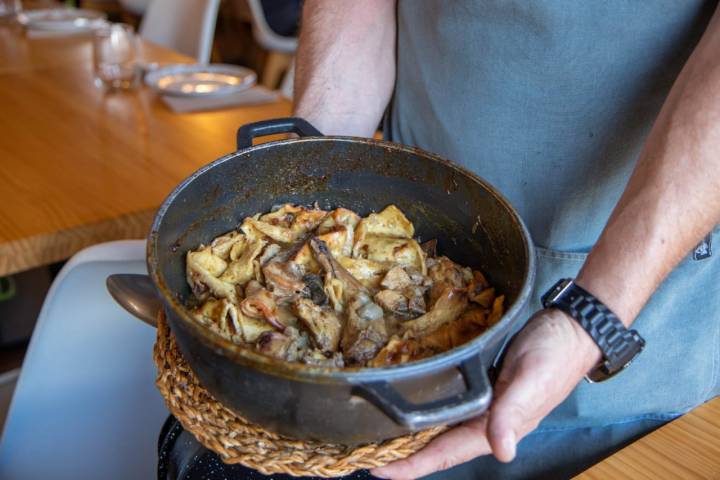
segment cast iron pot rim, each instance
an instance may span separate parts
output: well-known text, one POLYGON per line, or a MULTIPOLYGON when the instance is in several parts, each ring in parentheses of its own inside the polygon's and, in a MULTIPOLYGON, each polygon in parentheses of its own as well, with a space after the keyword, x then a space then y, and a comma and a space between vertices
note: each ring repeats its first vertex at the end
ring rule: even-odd
MULTIPOLYGON (((533 242, 527 227, 506 198, 484 179, 463 167, 432 153, 416 148, 387 141, 347 136, 322 136, 274 141, 260 144, 228 154, 198 169, 179 184, 165 199, 155 215, 147 243, 147 264, 149 273, 165 304, 170 308, 177 318, 206 344, 212 347, 216 352, 237 362, 271 374, 299 380, 316 382, 320 380, 332 383, 352 384, 414 376, 457 366, 463 360, 480 352, 484 345, 518 315, 529 299, 535 280, 535 254, 533 242), (350 368, 339 368, 321 367, 280 360, 262 354, 249 347, 235 344, 193 320, 184 306, 167 286, 158 267, 158 231, 166 212, 180 193, 197 178, 209 170, 228 161, 280 145, 293 144, 303 142, 338 142, 365 143, 369 145, 425 157, 448 167, 480 184, 504 206, 522 232, 528 261, 523 285, 516 300, 495 325, 471 341, 461 346, 423 360, 377 368, 362 367, 350 368)), ((172 327, 173 315, 168 315, 172 327)))

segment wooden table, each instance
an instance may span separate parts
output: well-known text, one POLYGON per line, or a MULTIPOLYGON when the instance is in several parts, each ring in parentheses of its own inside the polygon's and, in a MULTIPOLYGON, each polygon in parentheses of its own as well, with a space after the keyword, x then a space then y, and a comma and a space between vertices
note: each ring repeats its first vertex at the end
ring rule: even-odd
POLYGON ((631 479, 644 480, 671 479, 720 479, 720 396, 651 433, 584 472, 575 478, 581 480, 631 479))
MULTIPOLYGON (((7 26, 0 26, 0 157, 3 163, 0 172, 0 276, 65 259, 86 246, 103 241, 144 237, 157 207, 176 184, 200 166, 234 150, 234 134, 239 125, 267 118, 287 116, 291 109, 290 102, 284 100, 271 104, 243 107, 208 113, 177 114, 172 112, 151 92, 145 89, 136 92, 106 94, 93 86, 90 38, 61 38, 29 39, 7 26)), ((144 43, 144 61, 166 63, 188 62, 192 60, 166 49, 144 43)))

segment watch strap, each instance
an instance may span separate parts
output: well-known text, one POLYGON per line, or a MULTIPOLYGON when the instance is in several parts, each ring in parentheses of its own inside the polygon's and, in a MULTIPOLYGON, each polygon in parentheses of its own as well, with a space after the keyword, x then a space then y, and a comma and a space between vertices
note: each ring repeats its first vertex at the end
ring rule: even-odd
POLYGON ((565 312, 578 322, 598 346, 604 356, 601 364, 589 372, 585 379, 592 382, 597 382, 609 378, 625 368, 644 348, 645 342, 635 329, 627 329, 613 312, 592 294, 575 283, 570 279, 562 279, 543 296, 543 307, 548 308, 557 308, 565 312))

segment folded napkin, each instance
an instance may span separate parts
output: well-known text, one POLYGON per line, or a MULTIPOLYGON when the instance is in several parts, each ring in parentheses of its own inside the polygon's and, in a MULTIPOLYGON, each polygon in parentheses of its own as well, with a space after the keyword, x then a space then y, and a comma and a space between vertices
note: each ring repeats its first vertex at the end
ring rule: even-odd
POLYGON ((51 38, 82 37, 80 36, 93 36, 94 31, 90 29, 66 30, 49 30, 33 29, 27 28, 25 32, 26 37, 30 39, 51 38))
POLYGON ((92 36, 96 30, 103 28, 109 25, 105 19, 97 19, 95 20, 89 21, 77 26, 67 26, 64 28, 37 28, 31 24, 24 26, 25 33, 28 38, 56 38, 63 37, 86 36, 92 36))
POLYGON ((161 96, 161 98, 170 109, 176 113, 181 113, 217 110, 239 106, 248 105, 253 105, 276 102, 278 98, 278 92, 273 91, 261 86, 255 86, 246 90, 236 93, 224 95, 197 97, 161 96))

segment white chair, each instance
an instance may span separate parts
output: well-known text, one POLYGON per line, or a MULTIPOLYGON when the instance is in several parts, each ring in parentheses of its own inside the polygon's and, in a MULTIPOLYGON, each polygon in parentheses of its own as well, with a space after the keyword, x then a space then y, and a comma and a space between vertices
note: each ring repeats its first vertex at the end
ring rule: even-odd
POLYGON ((269 52, 261 77, 263 86, 274 89, 280 82, 280 92, 288 98, 292 98, 294 70, 294 62, 293 57, 296 50, 298 41, 297 37, 288 37, 277 34, 270 28, 263 9, 260 0, 235 0, 232 4, 239 17, 246 18, 246 13, 249 9, 249 18, 252 25, 253 36, 258 44, 269 52), (279 81, 282 76, 282 82, 279 81))
POLYGON ((252 18, 252 29, 255 39, 261 46, 267 50, 290 54, 294 54, 297 48, 298 41, 296 37, 287 37, 279 35, 272 30, 267 22, 260 0, 247 0, 250 10, 252 18))
POLYGON ((118 0, 121 6, 127 11, 135 15, 140 16, 144 15, 144 14, 147 9, 150 0, 118 0))
POLYGON ((140 35, 145 39, 195 58, 200 63, 206 64, 210 60, 215 28, 220 0, 152 0, 147 8, 140 27, 140 35))
POLYGON ((156 335, 155 330, 134 318, 113 301, 105 287, 106 276, 117 273, 147 273, 144 240, 126 240, 97 245, 81 251, 66 263, 50 288, 35 327, 15 390, 0 442, 0 478, 7 480, 71 479, 75 480, 155 478, 157 470, 157 437, 168 412, 154 384, 156 372, 151 353, 156 335))

